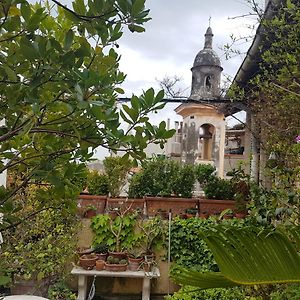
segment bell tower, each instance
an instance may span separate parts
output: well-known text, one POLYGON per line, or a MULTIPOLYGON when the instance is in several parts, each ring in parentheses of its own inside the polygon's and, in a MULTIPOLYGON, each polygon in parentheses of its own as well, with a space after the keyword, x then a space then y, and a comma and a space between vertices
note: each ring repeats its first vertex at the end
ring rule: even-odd
POLYGON ((196 101, 203 100, 213 100, 220 97, 220 87, 221 73, 223 69, 221 66, 220 60, 216 52, 212 49, 213 35, 211 27, 208 27, 205 36, 204 48, 196 55, 193 66, 191 69, 192 73, 192 81, 191 94, 189 98, 196 101))
POLYGON ((192 80, 191 93, 188 99, 176 108, 175 112, 183 117, 182 127, 180 128, 181 140, 181 160, 186 163, 196 164, 201 163, 210 164, 215 166, 220 177, 223 177, 224 163, 225 127, 225 118, 223 114, 218 111, 219 101, 221 97, 220 92, 220 83, 222 69, 220 59, 212 47, 213 35, 211 27, 208 27, 205 34, 204 44, 204 48, 198 52, 195 58, 192 69, 192 80))

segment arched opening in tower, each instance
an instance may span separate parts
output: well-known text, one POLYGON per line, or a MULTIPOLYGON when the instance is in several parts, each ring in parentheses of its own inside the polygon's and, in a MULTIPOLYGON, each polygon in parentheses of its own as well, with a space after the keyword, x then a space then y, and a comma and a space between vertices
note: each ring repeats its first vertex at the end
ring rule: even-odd
POLYGON ((213 147, 213 139, 215 131, 215 127, 213 125, 209 124, 202 124, 199 129, 200 149, 201 150, 199 154, 201 160, 210 160, 212 159, 213 147))
POLYGON ((206 77, 205 82, 205 86, 207 91, 211 91, 212 85, 212 79, 210 75, 209 75, 207 76, 206 77))

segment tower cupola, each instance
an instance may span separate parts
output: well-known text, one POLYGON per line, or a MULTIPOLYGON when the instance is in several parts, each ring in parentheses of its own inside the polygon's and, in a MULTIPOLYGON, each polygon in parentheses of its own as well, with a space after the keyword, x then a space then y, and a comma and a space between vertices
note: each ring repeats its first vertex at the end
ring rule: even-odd
POLYGON ((216 52, 212 49, 213 35, 211 27, 208 27, 205 36, 204 48, 196 55, 192 69, 192 83, 191 94, 189 98, 191 100, 197 101, 206 100, 212 100, 220 98, 220 85, 221 73, 223 69, 219 58, 216 52))

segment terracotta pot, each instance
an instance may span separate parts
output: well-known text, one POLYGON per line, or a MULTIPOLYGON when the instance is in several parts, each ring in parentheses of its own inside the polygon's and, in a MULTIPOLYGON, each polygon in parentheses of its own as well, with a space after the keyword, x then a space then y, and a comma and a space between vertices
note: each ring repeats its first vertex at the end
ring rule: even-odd
POLYGON ((179 215, 180 219, 187 219, 187 214, 186 213, 182 213, 179 215))
POLYGON ((77 248, 77 254, 80 256, 87 254, 91 254, 93 251, 93 249, 89 247, 79 247, 81 248, 77 248))
POLYGON ((231 214, 225 214, 223 217, 223 219, 232 219, 233 217, 233 215, 231 214))
POLYGON ((106 262, 105 263, 105 270, 107 271, 118 272, 122 272, 127 270, 127 264, 110 264, 106 262))
POLYGON ((207 213, 200 213, 199 216, 200 218, 207 219, 209 216, 209 214, 207 213))
POLYGON ((98 260, 101 260, 106 261, 108 254, 109 253, 96 253, 96 254, 98 258, 98 260))
POLYGON ((202 199, 199 200, 199 205, 200 213, 204 211, 205 211, 210 215, 217 215, 221 213, 223 211, 227 209, 235 210, 235 201, 229 200, 219 200, 202 198, 202 199))
POLYGON ((127 259, 127 253, 125 252, 111 252, 109 251, 108 255, 113 257, 114 258, 118 258, 119 260, 123 259, 127 259))
POLYGON ((82 255, 79 259, 79 265, 83 268, 87 270, 89 270, 93 269, 96 263, 96 261, 98 258, 96 254, 85 254, 87 255, 82 255))
POLYGON ((100 271, 104 269, 105 265, 105 261, 103 260, 98 260, 100 259, 96 260, 96 264, 95 267, 97 271, 100 271))
POLYGON ((189 198, 167 197, 155 197, 145 196, 147 211, 148 216, 154 216, 157 212, 160 209, 169 212, 170 209, 172 213, 172 216, 178 215, 181 213, 185 213, 186 210, 192 208, 198 208, 198 199, 196 198, 189 198))
POLYGON ((137 258, 128 257, 128 269, 132 271, 136 271, 140 269, 141 263, 142 263, 144 258, 143 257, 137 258))
POLYGON ((245 212, 238 212, 240 213, 235 213, 235 217, 239 219, 242 219, 246 217, 247 213, 245 212))

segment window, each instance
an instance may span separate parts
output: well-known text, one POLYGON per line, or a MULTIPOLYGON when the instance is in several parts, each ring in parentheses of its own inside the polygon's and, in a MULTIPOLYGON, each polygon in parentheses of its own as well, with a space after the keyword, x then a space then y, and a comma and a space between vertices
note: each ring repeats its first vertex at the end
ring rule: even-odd
POLYGON ((205 86, 207 91, 210 91, 212 87, 212 77, 209 75, 208 75, 205 80, 205 86))

